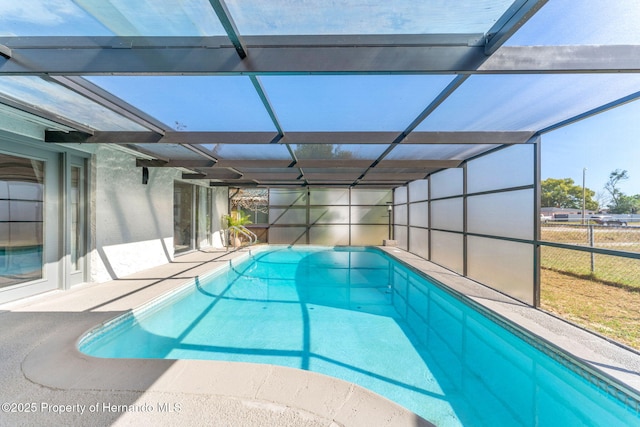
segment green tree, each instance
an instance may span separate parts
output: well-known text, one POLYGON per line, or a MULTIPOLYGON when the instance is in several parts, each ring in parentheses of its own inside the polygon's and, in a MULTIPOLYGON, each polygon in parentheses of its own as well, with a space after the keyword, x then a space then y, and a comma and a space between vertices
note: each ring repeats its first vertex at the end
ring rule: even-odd
POLYGON ((617 214, 626 213, 630 213, 631 207, 629 197, 624 194, 619 188, 620 182, 628 179, 629 178, 627 170, 616 169, 610 173, 609 178, 604 188, 609 194, 610 199, 608 204, 609 212, 617 214))
POLYGON ((610 209, 609 212, 615 214, 634 214, 640 212, 640 194, 632 196, 628 196, 624 194, 620 194, 616 202, 615 206, 609 205, 610 209))
MULTIPOLYGON (((583 199, 583 190, 582 186, 576 185, 573 179, 569 178, 560 179, 554 178, 549 178, 541 182, 541 203, 542 207, 554 207, 574 209, 582 209, 583 199)), ((584 192, 585 198, 585 208, 589 210, 597 210, 599 205, 594 199, 596 193, 586 187, 584 192)))

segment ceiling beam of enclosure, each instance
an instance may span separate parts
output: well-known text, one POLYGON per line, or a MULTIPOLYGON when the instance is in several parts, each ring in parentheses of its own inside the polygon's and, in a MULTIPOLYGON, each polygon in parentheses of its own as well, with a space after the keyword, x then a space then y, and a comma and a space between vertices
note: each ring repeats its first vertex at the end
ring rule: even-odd
MULTIPOLYGON (((198 132, 176 131, 167 131, 163 134, 152 132, 114 131, 75 132, 53 131, 45 131, 45 142, 54 143, 90 143, 111 144, 134 143, 179 144, 268 144, 272 143, 287 144, 391 144, 398 138, 398 132, 344 132, 340 131, 314 132, 288 132, 282 135, 272 132, 222 132, 210 131, 198 132)), ((402 138, 402 144, 502 144, 506 145, 526 143, 534 132, 530 131, 413 131, 402 138)))
POLYGON ((215 12, 219 20, 226 32, 229 39, 232 43, 240 59, 243 59, 247 57, 247 48, 238 30, 224 1, 225 0, 209 0, 209 1, 215 12))
POLYGON ((251 56, 241 60, 234 46, 223 37, 187 38, 80 37, 84 42, 75 39, 52 37, 1 37, 0 42, 12 57, 0 57, 0 75, 37 75, 45 73, 52 75, 184 75, 242 75, 313 74, 363 74, 450 73, 473 74, 616 72, 640 72, 640 45, 503 46, 491 56, 485 55, 484 38, 452 36, 435 38, 430 35, 404 36, 386 35, 382 36, 256 36, 246 37, 251 56))

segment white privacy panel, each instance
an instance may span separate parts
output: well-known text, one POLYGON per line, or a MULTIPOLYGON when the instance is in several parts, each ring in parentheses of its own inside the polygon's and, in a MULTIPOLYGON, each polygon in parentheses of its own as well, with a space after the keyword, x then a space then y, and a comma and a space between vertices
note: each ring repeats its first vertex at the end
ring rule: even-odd
POLYGON ((398 187, 394 189, 393 198, 393 203, 396 204, 402 204, 407 203, 407 187, 398 187))
POLYGON ((341 189, 331 189, 312 188, 310 191, 310 205, 349 205, 349 188, 341 189))
POLYGON ((431 228, 455 231, 463 231, 464 222, 463 219, 463 198, 455 198, 433 201, 431 203, 431 228))
POLYGON ((300 207, 280 208, 269 208, 269 220, 270 224, 306 224, 307 211, 305 206, 300 207))
POLYGON ((534 190, 530 189, 472 196, 468 197, 467 202, 468 213, 467 218, 467 232, 474 233, 533 240, 534 236, 534 190))
POLYGON ((384 225, 351 225, 351 245, 359 246, 364 245, 381 245, 383 241, 388 238, 388 226, 384 225))
POLYGON ((410 182, 408 186, 408 191, 409 195, 408 198, 410 202, 421 201, 428 200, 428 182, 427 178, 422 180, 418 180, 410 182))
POLYGON ((349 245, 349 225, 315 225, 310 228, 309 233, 309 243, 311 244, 335 246, 336 245, 349 245))
POLYGON ((408 232, 406 226, 395 226, 393 229, 393 237, 397 242, 399 247, 405 250, 408 250, 408 232))
POLYGON ((404 205, 397 205, 393 207, 393 221, 395 224, 402 225, 407 225, 407 214, 408 210, 406 204, 402 204, 404 205))
POLYGON ((430 176, 431 184, 431 199, 460 195, 463 193, 463 169, 459 168, 454 168, 435 173, 430 176))
POLYGON ((310 211, 309 218, 310 224, 333 224, 337 223, 348 224, 349 220, 349 206, 311 206, 309 210, 310 211))
POLYGON ((356 224, 388 224, 389 214, 387 206, 351 206, 351 223, 356 224))
POLYGON ((452 270, 460 274, 463 274, 463 235, 461 234, 438 231, 431 230, 431 260, 436 263, 452 270))
POLYGON ((473 279, 485 284, 523 302, 533 305, 534 301, 534 267, 533 263, 534 245, 530 244, 479 237, 469 236, 467 241, 468 255, 468 276, 473 279))
POLYGON ((429 227, 428 214, 428 202, 420 202, 418 203, 413 203, 409 205, 409 220, 411 226, 424 227, 429 227))
POLYGON ((384 205, 388 202, 392 202, 392 190, 381 190, 359 189, 351 189, 351 201, 352 205, 384 205))
POLYGON ((487 191, 521 186, 532 185, 534 181, 534 152, 535 146, 532 144, 521 144, 512 146, 489 154, 470 161, 467 165, 467 193, 487 191))
POLYGON ((429 231, 421 228, 417 228, 409 227, 409 242, 410 244, 409 251, 418 255, 424 258, 428 258, 428 239, 429 231))
POLYGON ((307 189, 281 189, 275 188, 269 190, 269 204, 272 205, 284 206, 299 205, 306 205, 307 201, 307 189))
POLYGON ((306 227, 269 227, 269 243, 274 244, 306 244, 306 227))

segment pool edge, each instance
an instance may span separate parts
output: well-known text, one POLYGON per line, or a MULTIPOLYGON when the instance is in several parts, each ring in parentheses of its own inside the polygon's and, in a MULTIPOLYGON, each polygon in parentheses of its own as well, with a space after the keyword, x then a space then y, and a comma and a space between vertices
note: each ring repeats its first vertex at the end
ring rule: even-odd
POLYGON ((441 289, 469 305, 545 354, 583 378, 611 397, 620 400, 630 410, 640 414, 640 355, 625 349, 595 334, 526 304, 488 287, 431 262, 417 255, 396 247, 376 246, 377 249, 392 257, 406 267, 431 281, 441 289), (569 340, 567 336, 573 334, 590 337, 587 342, 591 344, 597 341, 600 347, 607 347, 613 356, 605 355, 577 340, 569 340), (624 366, 617 355, 625 354, 636 361, 638 368, 624 366), (557 329, 563 329, 562 334, 557 333, 557 329))

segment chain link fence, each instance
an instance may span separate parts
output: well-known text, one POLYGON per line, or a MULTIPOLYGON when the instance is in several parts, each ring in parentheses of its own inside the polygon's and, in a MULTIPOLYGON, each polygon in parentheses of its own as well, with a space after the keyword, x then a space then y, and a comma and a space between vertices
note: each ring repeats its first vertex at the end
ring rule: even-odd
POLYGON ((541 230, 541 241, 583 247, 583 250, 541 244, 541 291, 540 300, 541 308, 554 313, 568 320, 634 348, 640 351, 640 258, 636 258, 640 252, 640 227, 610 227, 594 225, 543 224, 541 230))
POLYGON ((612 227, 593 225, 568 225, 544 224, 541 229, 541 240, 546 241, 592 248, 604 249, 613 253, 604 254, 585 251, 543 246, 541 253, 541 268, 572 274, 577 276, 599 280, 614 285, 637 287, 640 291, 640 259, 625 257, 623 253, 615 253, 618 251, 640 253, 640 227, 612 227))

